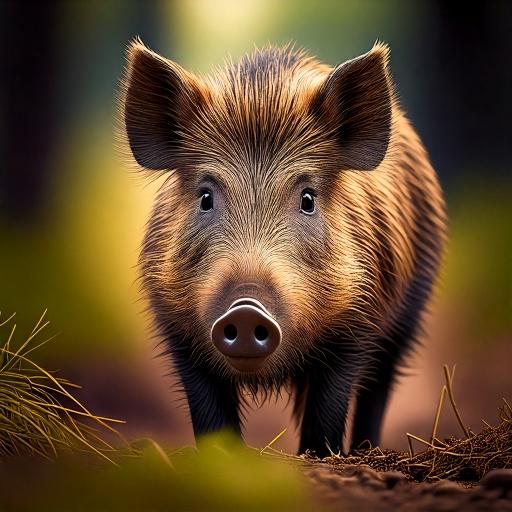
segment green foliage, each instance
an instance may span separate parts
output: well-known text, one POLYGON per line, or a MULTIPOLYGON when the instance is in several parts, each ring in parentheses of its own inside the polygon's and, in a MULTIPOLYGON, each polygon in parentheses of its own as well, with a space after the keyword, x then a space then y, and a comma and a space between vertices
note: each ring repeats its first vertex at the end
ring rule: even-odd
POLYGON ((237 437, 227 431, 217 434, 207 436, 201 441, 201 451, 190 449, 187 453, 182 450, 167 454, 157 445, 151 442, 144 448, 140 459, 133 459, 122 464, 122 469, 111 471, 112 484, 117 485, 123 493, 130 492, 132 496, 130 502, 138 501, 147 510, 159 510, 163 508, 183 510, 302 510, 309 502, 306 495, 305 486, 295 468, 285 463, 265 458, 256 450, 249 449, 242 445, 237 437))
MULTIPOLYGON (((247 511, 320 510, 313 502, 308 494, 309 485, 293 464, 265 456, 258 451, 247 448, 231 433, 224 432, 204 437, 200 451, 190 447, 167 453, 152 440, 139 441, 131 451, 119 452, 116 458, 117 466, 111 465, 101 468, 84 465, 81 457, 63 457, 56 465, 43 460, 30 461, 32 474, 36 471, 38 476, 31 483, 31 494, 24 493, 22 499, 24 510, 79 511, 101 510, 116 511, 198 510, 247 511)), ((0 497, 0 504, 9 507, 19 506, 27 462, 12 465, 5 474, 0 473, 3 483, 8 485, 11 492, 0 497)))

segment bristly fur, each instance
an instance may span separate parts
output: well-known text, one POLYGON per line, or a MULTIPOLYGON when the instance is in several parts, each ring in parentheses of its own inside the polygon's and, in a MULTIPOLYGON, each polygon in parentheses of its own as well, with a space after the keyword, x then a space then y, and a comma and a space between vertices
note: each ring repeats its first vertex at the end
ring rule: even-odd
POLYGON ((321 455, 342 449, 349 397, 357 393, 352 446, 366 439, 378 443, 380 424, 394 375, 416 338, 422 313, 435 279, 444 240, 444 203, 437 179, 420 140, 398 105, 388 67, 389 49, 379 42, 368 53, 332 69, 298 50, 268 46, 218 70, 210 77, 200 79, 150 50, 136 39, 128 48, 128 65, 120 99, 125 143, 145 174, 170 174, 159 192, 140 255, 142 279, 159 332, 163 337, 186 393, 196 434, 228 426, 240 432, 241 387, 253 394, 276 392, 291 382, 296 392, 295 413, 302 422, 301 450, 312 449, 321 455), (210 341, 211 324, 240 296, 252 296, 261 301, 282 327, 283 341, 264 367, 253 373, 241 373, 230 366, 210 341), (316 215, 304 216, 298 209, 300 192, 307 189, 315 193, 316 215), (215 207, 209 216, 199 213, 199 198, 206 188, 215 196, 215 207))

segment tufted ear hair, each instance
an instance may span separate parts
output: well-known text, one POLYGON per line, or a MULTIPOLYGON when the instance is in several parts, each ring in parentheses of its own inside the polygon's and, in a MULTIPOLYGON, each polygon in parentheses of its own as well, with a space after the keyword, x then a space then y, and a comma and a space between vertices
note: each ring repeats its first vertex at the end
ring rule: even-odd
POLYGON ((368 53, 339 65, 333 70, 320 88, 313 104, 315 114, 329 127, 340 147, 340 164, 343 169, 364 170, 372 170, 380 164, 386 153, 391 136, 392 110, 394 99, 393 87, 388 68, 389 49, 385 44, 377 43, 368 53))
POLYGON ((162 57, 149 49, 138 38, 128 46, 127 53, 128 64, 124 79, 124 93, 122 101, 122 115, 128 141, 132 154, 140 166, 152 170, 167 170, 176 168, 176 157, 179 155, 183 134, 188 122, 197 114, 204 98, 201 84, 194 76, 175 63, 162 57))

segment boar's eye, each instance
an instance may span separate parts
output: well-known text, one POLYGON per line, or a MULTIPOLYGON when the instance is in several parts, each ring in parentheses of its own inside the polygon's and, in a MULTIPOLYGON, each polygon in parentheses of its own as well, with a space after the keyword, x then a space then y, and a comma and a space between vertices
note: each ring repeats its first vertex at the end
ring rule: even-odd
POLYGON ((203 191, 201 196, 200 205, 200 211, 203 212, 207 212, 213 210, 213 195, 211 191, 203 191))
POLYGON ((315 209, 315 195, 310 189, 306 189, 301 192, 300 212, 306 214, 310 215, 314 213, 315 209))

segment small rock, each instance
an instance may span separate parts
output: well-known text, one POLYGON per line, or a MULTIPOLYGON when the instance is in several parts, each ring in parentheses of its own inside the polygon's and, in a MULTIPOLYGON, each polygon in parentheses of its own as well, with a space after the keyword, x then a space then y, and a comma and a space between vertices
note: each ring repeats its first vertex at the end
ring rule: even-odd
POLYGON ((473 502, 477 502, 482 499, 485 503, 489 504, 495 500, 501 497, 505 492, 499 487, 491 488, 486 488, 482 486, 479 486, 472 491, 470 500, 473 502))
POLYGON ((385 483, 388 489, 393 489, 397 484, 401 484, 407 482, 405 475, 399 471, 389 471, 382 474, 385 483))
POLYGON ((438 496, 456 496, 468 492, 458 484, 454 482, 446 480, 443 480, 438 482, 431 484, 431 491, 433 495, 438 496))
POLYGON ((503 490, 503 494, 512 489, 512 469, 494 469, 485 474, 480 481, 478 485, 488 489, 500 488, 503 490))

